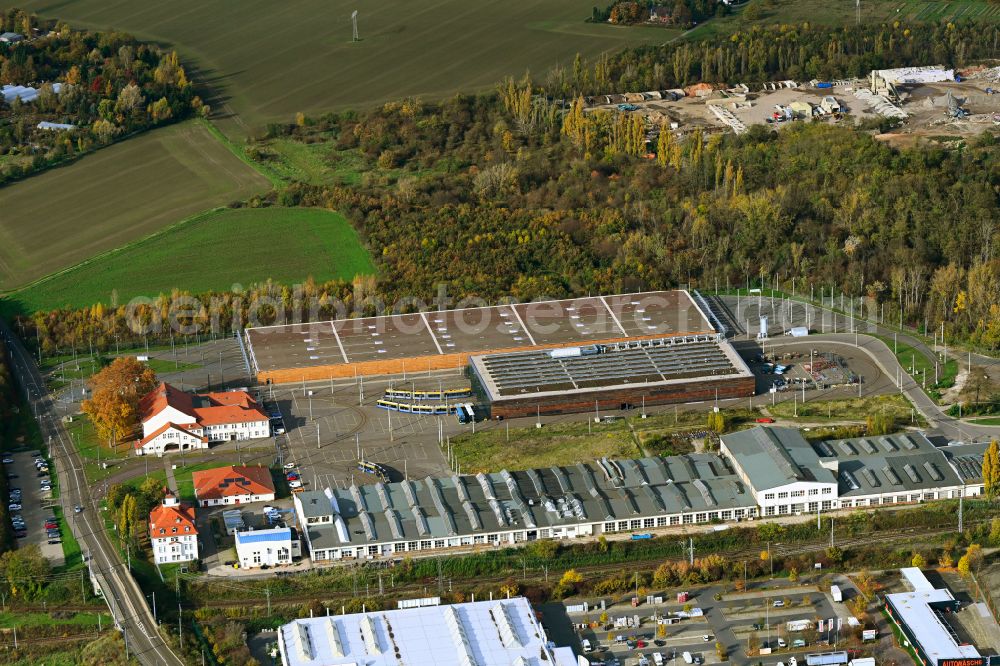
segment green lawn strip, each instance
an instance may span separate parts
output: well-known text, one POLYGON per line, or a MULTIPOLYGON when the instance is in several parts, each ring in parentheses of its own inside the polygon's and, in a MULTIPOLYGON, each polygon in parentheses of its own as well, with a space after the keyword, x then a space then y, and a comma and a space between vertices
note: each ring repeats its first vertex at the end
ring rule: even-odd
POLYGON ((898 394, 891 394, 856 398, 829 400, 815 400, 797 404, 787 400, 767 407, 769 413, 777 418, 807 422, 865 421, 869 414, 885 409, 890 411, 900 423, 910 423, 912 406, 906 398, 898 394))
POLYGON ((65 617, 61 616, 56 617, 52 612, 0 612, 0 628, 11 629, 16 626, 19 630, 23 628, 63 626, 91 629, 96 629, 99 624, 98 615, 101 616, 100 625, 106 628, 113 624, 110 613, 82 612, 76 612, 65 617))
POLYGON ((958 362, 953 359, 938 364, 938 381, 934 383, 935 369, 935 362, 933 358, 928 358, 923 352, 904 342, 898 340, 894 343, 891 337, 876 335, 890 350, 894 350, 898 362, 914 379, 918 383, 922 384, 925 377, 927 389, 940 389, 947 388, 953 385, 958 372, 958 362))
POLYGON ((268 166, 252 160, 247 156, 245 150, 233 142, 211 122, 200 118, 199 122, 223 145, 235 156, 269 180, 272 186, 276 189, 281 187, 286 184, 286 180, 268 166))
POLYGON ((18 292, 13 297, 23 311, 48 310, 62 306, 85 307, 97 302, 109 302, 113 293, 122 302, 138 296, 152 297, 177 289, 194 293, 230 289, 235 284, 247 285, 271 279, 284 284, 293 284, 311 276, 318 281, 334 279, 352 280, 356 275, 376 273, 373 262, 354 229, 341 214, 323 209, 294 208, 216 209, 183 225, 133 244, 101 259, 88 262, 55 278, 18 292), (233 242, 234 234, 239 236, 241 242, 233 242))
POLYGON ((64 515, 60 506, 53 506, 52 512, 60 526, 62 545, 65 562, 58 570, 63 572, 72 570, 77 568, 83 566, 82 552, 79 544, 70 527, 69 522, 73 520, 73 513, 68 518, 64 515))
MULTIPOLYGON (((706 413, 685 411, 652 415, 642 420, 638 409, 626 412, 602 412, 601 416, 616 416, 612 422, 593 423, 593 415, 585 415, 579 420, 545 424, 542 428, 510 428, 509 435, 505 424, 492 424, 489 428, 451 438, 451 443, 463 472, 476 473, 483 471, 515 470, 571 464, 584 460, 603 458, 635 458, 647 455, 670 455, 690 452, 690 443, 673 440, 672 434, 705 429, 706 413)), ((749 419, 750 411, 725 412, 735 423, 749 419)))
POLYGON ((1000 426, 1000 417, 995 416, 993 417, 988 417, 971 419, 967 420, 968 423, 977 425, 996 426, 1000 426))

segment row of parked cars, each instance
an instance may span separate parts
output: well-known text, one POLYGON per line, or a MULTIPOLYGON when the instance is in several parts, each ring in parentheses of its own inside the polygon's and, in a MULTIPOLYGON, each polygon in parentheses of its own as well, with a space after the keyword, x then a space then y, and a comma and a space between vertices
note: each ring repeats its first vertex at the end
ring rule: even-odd
POLYGON ((290 488, 293 492, 298 492, 302 490, 303 486, 300 473, 297 468, 295 463, 288 463, 284 465, 285 476, 290 488))
MULTIPOLYGON (((20 511, 22 510, 23 494, 20 487, 10 486, 8 493, 8 510, 16 538, 23 538, 27 536, 27 525, 20 511)), ((49 472, 49 464, 41 453, 37 451, 31 454, 33 459, 39 484, 39 489, 42 496, 51 494, 52 484, 49 472)), ((49 543, 61 543, 61 538, 55 516, 51 516, 45 520, 45 527, 48 533, 49 543)), ((1 462, 5 465, 14 464, 14 458, 8 455, 3 457, 1 462)), ((8 481, 19 478, 15 472, 7 472, 8 481)))

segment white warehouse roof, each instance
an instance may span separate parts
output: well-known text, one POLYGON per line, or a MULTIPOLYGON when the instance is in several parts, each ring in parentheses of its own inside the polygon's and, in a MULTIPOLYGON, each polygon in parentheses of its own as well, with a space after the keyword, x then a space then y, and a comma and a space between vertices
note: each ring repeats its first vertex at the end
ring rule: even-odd
POLYGON ((577 661, 570 647, 548 648, 546 635, 525 598, 517 597, 509 599, 320 617, 297 620, 281 627, 277 633, 283 666, 397 666, 401 663, 411 666, 576 666, 577 661))

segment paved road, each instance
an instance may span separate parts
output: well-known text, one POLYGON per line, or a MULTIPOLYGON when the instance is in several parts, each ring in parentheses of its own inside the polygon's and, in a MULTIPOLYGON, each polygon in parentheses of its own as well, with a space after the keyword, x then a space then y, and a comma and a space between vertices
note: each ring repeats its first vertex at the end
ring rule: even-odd
MULTIPOLYGON (((793 326, 808 325, 812 330, 840 332, 813 334, 808 339, 835 340, 864 350, 890 378, 896 378, 897 384, 928 423, 929 434, 942 436, 952 440, 965 441, 1000 437, 1000 427, 976 425, 947 415, 922 389, 919 382, 901 366, 892 351, 880 340, 866 333, 888 336, 897 335, 899 340, 914 347, 932 359, 935 353, 920 340, 905 334, 899 334, 872 321, 853 318, 816 305, 757 296, 738 299, 730 295, 718 298, 729 309, 724 314, 732 321, 738 322, 745 335, 748 323, 750 334, 755 334, 759 315, 769 315, 769 330, 787 329, 793 326)), ((995 366, 1000 360, 977 354, 971 354, 972 363, 984 366, 995 366)), ((965 359, 965 354, 952 352, 950 356, 965 359)), ((789 338, 782 338, 782 346, 792 345, 789 338)), ((808 341, 802 340, 801 344, 810 345, 808 341)))
POLYGON ((83 463, 65 431, 55 409, 54 401, 48 392, 33 360, 15 336, 0 322, 0 334, 7 344, 13 364, 13 372, 18 379, 35 414, 43 436, 48 442, 50 455, 54 462, 60 483, 60 501, 65 515, 70 517, 69 526, 79 542, 97 580, 118 626, 124 635, 127 648, 141 663, 151 666, 183 666, 183 662, 160 637, 144 595, 111 544, 103 525, 98 504, 92 500, 83 471, 83 463), (75 514, 72 507, 77 504, 84 507, 83 513, 75 514))

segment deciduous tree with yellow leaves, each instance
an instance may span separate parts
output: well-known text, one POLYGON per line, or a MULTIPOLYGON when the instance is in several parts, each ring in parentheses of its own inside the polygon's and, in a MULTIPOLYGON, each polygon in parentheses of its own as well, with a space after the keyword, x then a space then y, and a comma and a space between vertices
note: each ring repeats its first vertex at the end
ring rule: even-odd
POLYGON ((83 411, 89 416, 101 438, 115 444, 132 434, 138 425, 140 415, 138 410, 140 399, 156 386, 156 376, 152 369, 133 357, 120 357, 92 377, 89 383, 91 391, 91 398, 83 402, 83 411))

